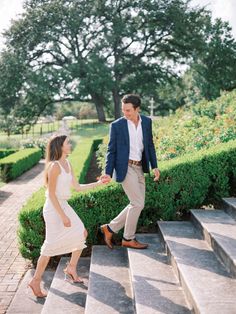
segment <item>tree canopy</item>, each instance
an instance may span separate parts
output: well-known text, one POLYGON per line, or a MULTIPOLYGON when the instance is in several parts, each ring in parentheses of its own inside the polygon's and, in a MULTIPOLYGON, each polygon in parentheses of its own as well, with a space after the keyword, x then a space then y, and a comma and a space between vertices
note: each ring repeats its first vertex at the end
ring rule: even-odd
MULTIPOLYGON (((95 104, 99 120, 105 122, 105 110, 114 103, 112 111, 116 119, 120 116, 120 99, 123 94, 129 92, 136 92, 143 96, 156 95, 159 86, 172 82, 172 78, 177 76, 176 66, 183 64, 194 64, 194 69, 199 74, 198 85, 203 77, 208 79, 203 83, 207 91, 202 93, 214 96, 216 92, 209 89, 206 84, 212 87, 210 77, 214 76, 214 65, 210 66, 210 62, 216 50, 219 70, 223 62, 220 58, 228 56, 229 63, 235 51, 231 48, 229 32, 222 23, 212 25, 210 13, 202 8, 192 8, 187 0, 118 0, 114 1, 106 0, 28 0, 23 3, 25 11, 19 19, 14 21, 9 30, 5 32, 6 42, 6 50, 1 54, 0 67, 4 69, 0 75, 0 94, 0 106, 6 113, 13 109, 21 112, 21 116, 25 117, 25 123, 34 121, 43 111, 47 107, 57 101, 74 100, 91 100, 95 104), (223 29, 228 42, 220 40, 223 29)), ((222 80, 218 80, 216 90, 222 87, 222 80)), ((233 84, 226 82, 223 87, 232 88, 233 84)))

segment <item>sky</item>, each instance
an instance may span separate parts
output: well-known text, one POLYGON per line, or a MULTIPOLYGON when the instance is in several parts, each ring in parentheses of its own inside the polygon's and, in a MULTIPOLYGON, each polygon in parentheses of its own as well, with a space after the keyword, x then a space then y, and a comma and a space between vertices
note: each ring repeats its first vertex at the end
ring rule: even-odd
POLYGON ((212 12, 212 15, 213 19, 218 18, 220 18, 225 21, 228 21, 230 25, 232 28, 232 32, 234 36, 235 40, 236 38, 236 0, 192 0, 192 4, 195 5, 206 6, 206 8, 212 12))
MULTIPOLYGON (((16 19, 18 14, 22 13, 23 10, 22 6, 24 1, 22 0, 0 0, 0 32, 1 33, 10 26, 11 20, 12 19, 16 19)), ((4 45, 4 43, 3 38, 1 34, 0 35, 0 49, 2 49, 4 45)))
MULTIPOLYGON (((212 13, 213 18, 219 17, 226 21, 228 21, 233 29, 233 34, 236 39, 236 0, 192 0, 192 4, 195 5, 206 6, 212 13)), ((16 19, 23 10, 22 5, 25 0, 0 0, 0 33, 5 29, 9 27, 11 19, 16 19)), ((0 34, 0 50, 3 48, 4 44, 3 38, 0 34)))

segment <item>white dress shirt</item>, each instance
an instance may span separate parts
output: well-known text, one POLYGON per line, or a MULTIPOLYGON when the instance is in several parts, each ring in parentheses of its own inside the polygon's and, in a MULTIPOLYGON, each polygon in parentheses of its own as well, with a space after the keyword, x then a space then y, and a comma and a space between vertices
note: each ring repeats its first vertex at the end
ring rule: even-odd
POLYGON ((136 127, 134 123, 130 120, 127 119, 128 124, 128 128, 130 144, 130 148, 129 159, 137 161, 141 161, 142 157, 142 153, 144 148, 143 143, 143 136, 142 127, 141 122, 142 124, 141 116, 139 116, 139 120, 137 128, 136 127))

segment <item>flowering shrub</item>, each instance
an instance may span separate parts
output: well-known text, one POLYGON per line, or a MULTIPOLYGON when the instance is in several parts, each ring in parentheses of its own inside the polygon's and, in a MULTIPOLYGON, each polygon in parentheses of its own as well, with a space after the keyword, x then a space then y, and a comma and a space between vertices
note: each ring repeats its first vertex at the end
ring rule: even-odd
POLYGON ((161 118, 154 121, 153 126, 154 144, 155 144, 158 156, 158 160, 167 160, 187 153, 196 151, 210 147, 220 143, 227 142, 236 138, 236 90, 229 93, 223 93, 221 97, 211 102, 203 101, 196 105, 189 106, 177 110, 176 114, 169 117, 161 118))
MULTIPOLYGON (((236 89, 234 91, 222 94, 218 99, 209 102, 205 100, 195 105, 186 106, 177 110, 176 113, 170 116, 161 118, 156 118, 153 122, 153 138, 159 161, 167 160, 189 153, 203 149, 209 148, 217 144, 227 142, 236 139, 236 89)), ((107 136, 97 152, 97 157, 100 167, 104 169, 105 163, 105 156, 107 148, 108 136, 107 136)))

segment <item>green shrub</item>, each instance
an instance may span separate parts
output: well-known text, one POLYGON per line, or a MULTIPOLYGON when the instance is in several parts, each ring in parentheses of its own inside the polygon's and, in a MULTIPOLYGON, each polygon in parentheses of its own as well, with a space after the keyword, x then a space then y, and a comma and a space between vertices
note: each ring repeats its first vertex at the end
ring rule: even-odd
POLYGON ((42 157, 45 157, 46 148, 48 140, 49 139, 45 137, 41 137, 39 138, 35 138, 37 139, 31 138, 24 140, 21 141, 21 144, 23 148, 40 148, 42 152, 42 157))
MULTIPOLYGON (((232 141, 227 143, 218 145, 212 148, 160 163, 161 175, 159 183, 153 182, 153 175, 146 175, 146 196, 145 209, 143 210, 139 220, 139 227, 151 225, 158 220, 173 220, 187 212, 192 208, 197 208, 209 199, 213 199, 217 200, 223 196, 228 196, 230 188, 229 178, 233 176, 236 177, 236 141, 232 141)), ((128 203, 128 199, 119 184, 114 183, 97 191, 87 193, 75 196, 71 199, 70 203, 84 222, 89 232, 88 240, 92 244, 97 243, 97 238, 98 226, 108 222, 118 214, 128 203)))
POLYGON ((45 189, 41 188, 40 190, 33 194, 21 211, 20 210, 19 217, 19 224, 20 226, 18 230, 18 234, 19 248, 22 256, 35 262, 38 257, 40 252, 40 248, 44 240, 45 232, 45 227, 42 212, 43 205, 45 200, 45 189))
POLYGON ((192 152, 214 146, 217 144, 226 142, 236 139, 236 126, 235 122, 236 116, 236 89, 230 92, 225 92, 218 98, 212 101, 204 100, 195 105, 189 107, 187 106, 177 110, 173 116, 155 120, 153 126, 154 143, 157 149, 158 157, 159 160, 166 160, 192 152))
MULTIPOLYGON (((203 150, 160 163, 161 177, 159 183, 153 182, 153 175, 146 175, 146 203, 139 220, 139 226, 147 226, 154 223, 160 219, 166 220, 175 219, 191 208, 195 208, 201 206, 208 198, 217 199, 223 196, 228 196, 230 185, 229 178, 236 177, 236 140, 231 142, 220 144, 207 150, 203 150)), ((89 244, 96 244, 97 240, 98 226, 108 222, 118 214, 127 204, 128 200, 120 184, 114 183, 90 192, 73 194, 69 202, 70 204, 81 218, 89 232, 88 241, 89 244)), ((22 231, 20 235, 20 240, 22 244, 21 252, 24 257, 34 259, 38 257, 40 248, 42 244, 44 231, 42 219, 42 208, 43 202, 39 203, 36 201, 31 200, 20 213, 20 220, 22 231)))
POLYGON ((0 159, 4 158, 16 152, 16 149, 0 149, 0 159))
MULTIPOLYGON (((153 139, 159 161, 169 160, 186 154, 187 153, 198 151, 202 149, 209 148, 218 144, 230 141, 231 140, 236 140, 236 89, 230 92, 225 92, 218 98, 212 101, 204 100, 195 105, 179 108, 173 115, 161 118, 160 117, 156 117, 153 122, 153 139)), ((99 164, 103 169, 105 166, 105 155, 107 150, 108 136, 100 147, 97 153, 99 164)))
POLYGON ((0 160, 0 167, 1 177, 2 181, 7 182, 19 176, 27 170, 33 167, 41 158, 41 150, 36 148, 30 148, 32 149, 27 149, 21 150, 4 158, 0 160))
MULTIPOLYGON (((18 230, 19 249, 23 257, 27 258, 35 262, 40 254, 40 249, 44 240, 45 231, 45 227, 43 219, 42 211, 45 200, 45 188, 42 187, 39 191, 35 192, 25 205, 21 210, 19 214, 19 220, 20 226, 18 230)), ((89 140, 84 140, 76 146, 69 158, 75 174, 79 179, 79 183, 84 183, 84 181, 89 163, 91 159, 93 151, 97 148, 98 144, 103 140, 97 140, 93 141, 89 140)))

